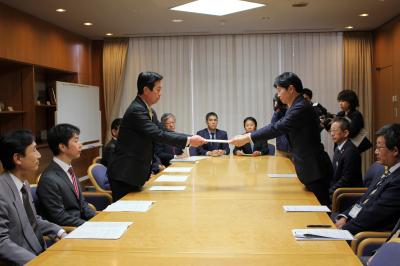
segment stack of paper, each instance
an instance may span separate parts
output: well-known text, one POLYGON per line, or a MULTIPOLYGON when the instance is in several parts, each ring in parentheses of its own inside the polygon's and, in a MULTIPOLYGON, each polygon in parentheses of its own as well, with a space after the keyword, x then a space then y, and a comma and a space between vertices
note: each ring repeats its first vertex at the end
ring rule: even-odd
POLYGON ((293 229, 292 232, 296 240, 354 240, 353 236, 350 232, 346 230, 334 229, 293 229))
POLYGON ((133 222, 86 222, 80 226, 67 235, 66 238, 75 239, 119 239, 122 235, 133 222))
POLYGON ((181 191, 185 190, 186 186, 153 186, 148 190, 155 191, 181 191))
POLYGON ((142 201, 124 200, 120 200, 110 205, 103 211, 108 212, 147 212, 150 208, 154 202, 155 201, 142 201))
POLYGON ((270 174, 272 173, 268 174, 269 177, 274 178, 293 178, 298 176, 294 173, 290 173, 276 174, 270 174))
POLYGON ((207 158, 207 156, 190 156, 192 157, 179 158, 175 158, 170 160, 171 163, 176 162, 187 162, 194 163, 196 162, 207 158))
POLYGON ((327 206, 323 205, 324 206, 316 205, 284 205, 283 208, 286 212, 330 212, 330 210, 327 206))
POLYGON ((165 173, 190 173, 192 169, 192 167, 169 167, 165 169, 162 171, 165 173))
POLYGON ((185 182, 187 180, 188 176, 172 175, 162 175, 158 177, 154 182, 185 182))

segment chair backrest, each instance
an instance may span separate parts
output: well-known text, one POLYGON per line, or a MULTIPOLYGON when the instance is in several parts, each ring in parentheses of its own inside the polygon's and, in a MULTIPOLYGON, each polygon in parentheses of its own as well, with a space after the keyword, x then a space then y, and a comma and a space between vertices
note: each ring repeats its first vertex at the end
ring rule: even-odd
POLYGON ((33 200, 34 205, 37 212, 39 215, 39 203, 36 191, 37 189, 37 185, 32 184, 31 186, 30 184, 30 190, 33 200))
POLYGON ((368 265, 371 266, 395 266, 399 265, 400 259, 400 243, 394 242, 388 242, 390 243, 386 243, 380 248, 379 248, 374 257, 373 257, 371 261, 368 265))
POLYGON ((368 168, 363 178, 364 185, 367 187, 373 182, 375 178, 379 178, 384 174, 385 168, 383 165, 376 162, 375 162, 368 168))
POLYGON ((275 146, 272 144, 268 143, 268 155, 275 155, 275 146))
POLYGON ((101 163, 101 161, 102 157, 100 156, 98 156, 94 158, 92 162, 92 164, 101 163))
POLYGON ((97 192, 83 192, 83 196, 84 196, 86 201, 88 202, 89 206, 90 207, 94 208, 95 211, 101 211, 105 209, 106 207, 112 203, 112 198, 110 194, 109 193, 97 192), (91 206, 89 205, 93 205, 93 207, 91 206))
POLYGON ((104 192, 109 192, 110 188, 107 173, 107 169, 104 165, 95 163, 91 165, 88 170, 88 174, 89 178, 97 191, 104 192))

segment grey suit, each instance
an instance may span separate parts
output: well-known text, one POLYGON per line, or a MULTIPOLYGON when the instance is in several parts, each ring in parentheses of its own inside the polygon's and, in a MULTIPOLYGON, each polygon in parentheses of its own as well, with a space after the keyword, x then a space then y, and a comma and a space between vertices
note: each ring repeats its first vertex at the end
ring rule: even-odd
POLYGON ((59 225, 66 226, 79 226, 96 215, 95 211, 89 208, 88 204, 81 193, 81 189, 78 182, 79 194, 79 199, 75 194, 73 185, 69 179, 67 174, 58 164, 53 161, 51 161, 49 165, 43 173, 38 184, 37 193, 39 201, 40 211, 44 218, 59 225))
MULTIPOLYGON (((37 255, 43 251, 44 247, 42 247, 30 223, 18 190, 11 176, 7 173, 0 174, 0 263, 22 265, 33 259, 37 255)), ((59 226, 42 219, 41 217, 37 215, 33 203, 32 195, 28 193, 31 207, 36 217, 38 228, 42 234, 55 238, 61 229, 59 226)), ((29 185, 26 181, 24 185, 27 191, 30 191, 29 185)))

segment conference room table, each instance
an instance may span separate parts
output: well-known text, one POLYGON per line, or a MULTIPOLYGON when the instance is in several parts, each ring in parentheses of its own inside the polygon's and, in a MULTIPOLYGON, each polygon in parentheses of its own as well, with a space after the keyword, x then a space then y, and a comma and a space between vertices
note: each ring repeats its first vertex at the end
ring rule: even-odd
POLYGON ((333 224, 328 215, 320 212, 285 212, 282 205, 320 205, 313 194, 307 191, 297 178, 269 178, 268 173, 278 174, 295 173, 293 163, 286 158, 273 156, 249 157, 223 156, 206 158, 195 163, 174 163, 169 167, 194 167, 190 173, 161 173, 151 178, 140 192, 127 194, 122 200, 151 200, 155 202, 148 212, 141 213, 125 212, 101 212, 90 221, 107 221, 134 222, 119 240, 100 240, 64 239, 56 243, 28 264, 30 265, 211 265, 362 265, 345 241, 296 241, 292 234, 292 229, 303 228, 310 224, 333 224), (156 177, 163 175, 189 175, 185 183, 155 182, 156 177), (182 191, 149 191, 152 185, 185 185, 186 189, 182 191))

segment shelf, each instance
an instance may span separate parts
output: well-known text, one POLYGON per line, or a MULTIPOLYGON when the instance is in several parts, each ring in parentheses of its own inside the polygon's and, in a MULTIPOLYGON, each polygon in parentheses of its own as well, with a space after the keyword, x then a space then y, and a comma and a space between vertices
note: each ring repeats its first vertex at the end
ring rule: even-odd
POLYGON ((56 105, 49 105, 39 104, 41 105, 38 104, 34 105, 38 108, 55 108, 58 106, 56 105))
POLYGON ((22 111, 0 111, 0 115, 12 115, 23 114, 26 112, 22 111))
POLYGON ((48 143, 46 142, 40 142, 42 143, 37 143, 37 149, 47 148, 48 147, 48 143))

